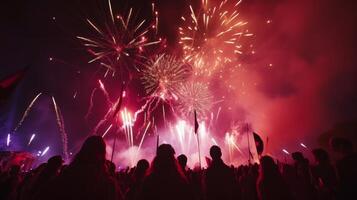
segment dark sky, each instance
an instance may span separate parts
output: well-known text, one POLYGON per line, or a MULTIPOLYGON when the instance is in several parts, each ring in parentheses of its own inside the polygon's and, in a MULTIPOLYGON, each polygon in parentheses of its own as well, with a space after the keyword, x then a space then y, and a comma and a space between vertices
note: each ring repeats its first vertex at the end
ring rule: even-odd
MULTIPOLYGON (((255 129, 272 138, 272 145, 279 147, 292 141, 315 138, 321 133, 341 122, 350 121, 355 122, 357 114, 357 60, 356 56, 357 44, 357 9, 355 1, 311 0, 290 1, 286 0, 244 0, 241 6, 241 16, 249 21, 250 31, 254 33, 254 43, 257 55, 244 58, 243 63, 247 66, 247 70, 235 84, 239 85, 242 80, 255 83, 254 87, 239 88, 247 91, 248 95, 239 98, 239 104, 233 106, 235 111, 227 114, 227 119, 234 119, 238 112, 242 112, 247 119, 252 122, 255 129), (269 63, 273 63, 272 69, 266 67, 269 63), (265 24, 267 20, 273 20, 270 25, 265 24)), ((64 114, 69 139, 75 140, 84 136, 90 129, 91 125, 83 119, 88 105, 88 99, 92 88, 96 86, 95 75, 98 65, 85 63, 89 58, 87 53, 75 38, 76 35, 86 33, 88 26, 85 22, 86 17, 101 17, 101 9, 106 6, 106 1, 94 0, 39 0, 35 1, 15 0, 1 2, 0 11, 0 54, 1 58, 0 79, 29 65, 28 73, 4 110, 6 114, 1 116, 0 132, 2 140, 18 120, 26 106, 38 92, 44 92, 47 97, 55 96, 64 114), (74 102, 72 96, 75 91, 81 91, 74 102), (50 57, 56 58, 54 62, 49 61, 50 57)), ((187 6, 190 1, 156 0, 160 15, 160 36, 167 39, 168 51, 174 52, 177 48, 177 29, 182 15, 188 11, 187 6)), ((48 105, 38 107, 32 119, 21 132, 26 135, 35 130, 34 126, 42 126, 49 132, 56 127, 54 117, 49 110, 50 98, 41 100, 41 105, 48 105)), ((139 0, 128 0, 129 4, 122 0, 113 1, 114 7, 124 9, 133 5, 138 11, 138 16, 143 17, 150 15, 151 1, 139 0)), ((229 98, 234 103, 238 95, 233 93, 229 98)), ((59 136, 54 136, 54 141, 59 136)))

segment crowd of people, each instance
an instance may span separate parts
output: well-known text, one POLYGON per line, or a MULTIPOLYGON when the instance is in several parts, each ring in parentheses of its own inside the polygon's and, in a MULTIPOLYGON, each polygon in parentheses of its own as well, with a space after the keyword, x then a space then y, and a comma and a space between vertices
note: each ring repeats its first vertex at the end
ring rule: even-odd
POLYGON ((312 150, 315 161, 310 163, 301 152, 292 153, 293 164, 282 163, 267 155, 261 156, 259 164, 242 165, 238 167, 226 165, 222 159, 222 153, 219 146, 211 146, 210 151, 211 161, 206 169, 200 168, 190 169, 186 166, 187 157, 183 154, 176 157, 174 148, 168 144, 163 144, 158 147, 156 155, 150 164, 146 159, 139 160, 135 167, 117 171, 115 164, 106 159, 106 145, 101 136, 91 136, 84 143, 80 150, 69 165, 64 165, 61 156, 51 157, 46 163, 39 165, 36 169, 26 172, 21 171, 20 166, 13 166, 7 171, 0 172, 0 200, 42 200, 46 199, 59 200, 69 199, 78 200, 84 199, 91 200, 162 200, 166 199, 179 200, 275 200, 313 200, 356 199, 357 167, 357 156, 354 152, 352 143, 345 138, 336 138, 331 141, 332 150, 339 154, 340 158, 335 161, 330 160, 329 154, 322 148, 312 150))

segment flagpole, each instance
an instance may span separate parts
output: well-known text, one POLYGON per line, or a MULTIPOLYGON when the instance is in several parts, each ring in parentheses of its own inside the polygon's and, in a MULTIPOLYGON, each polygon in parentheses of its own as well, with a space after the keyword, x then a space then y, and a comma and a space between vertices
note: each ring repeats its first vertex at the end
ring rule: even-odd
POLYGON ((195 117, 194 121, 195 119, 194 126, 194 132, 196 136, 197 142, 198 152, 199 160, 199 164, 200 170, 202 169, 201 160, 200 145, 199 139, 198 130, 199 125, 197 119, 197 114, 195 109, 194 111, 194 119, 195 117))
POLYGON ((116 144, 117 134, 115 134, 114 139, 112 150, 111 158, 111 162, 113 162, 113 159, 115 151, 116 144))
MULTIPOLYGON (((114 109, 113 120, 117 119, 116 118, 116 116, 118 113, 120 111, 123 100, 123 96, 125 88, 125 83, 123 80, 120 94, 120 98, 119 101, 116 106, 115 111, 114 109)), ((115 132, 114 140, 113 145, 111 158, 111 162, 113 162, 113 159, 115 151, 117 135, 117 132, 115 132)), ((118 127, 118 132, 120 132, 120 127, 118 127)))
POLYGON ((202 167, 201 164, 201 157, 200 148, 200 144, 199 140, 200 142, 198 134, 196 133, 198 148, 198 150, 199 162, 200 171, 202 167))
POLYGON ((246 125, 246 132, 248 143, 248 154, 249 152, 248 158, 248 162, 250 166, 251 163, 251 153, 250 144, 249 131, 248 122, 246 125))

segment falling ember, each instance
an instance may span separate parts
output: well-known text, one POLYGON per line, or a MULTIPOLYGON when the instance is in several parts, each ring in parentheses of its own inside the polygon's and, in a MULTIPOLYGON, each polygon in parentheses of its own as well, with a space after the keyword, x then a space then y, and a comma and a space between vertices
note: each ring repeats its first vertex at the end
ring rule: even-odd
MULTIPOLYGON (((88 63, 99 61, 102 66, 112 71, 115 71, 123 66, 128 67, 124 64, 128 61, 133 61, 135 62, 143 57, 142 53, 145 47, 160 43, 160 40, 151 40, 148 36, 152 31, 156 32, 157 25, 153 31, 152 25, 157 23, 158 21, 152 22, 145 20, 137 20, 134 16, 134 12, 132 8, 130 8, 128 14, 114 14, 110 0, 108 0, 108 10, 109 14, 107 15, 105 20, 100 20, 108 23, 100 24, 100 25, 89 19, 87 21, 89 25, 96 35, 96 37, 76 36, 88 50, 88 51, 93 57, 88 63)), ((157 19, 157 14, 156 13, 152 15, 157 19)))
POLYGON ((282 149, 283 152, 288 155, 290 154, 286 149, 282 149))
POLYGON ((300 142, 300 146, 301 146, 306 149, 307 149, 307 146, 305 144, 301 143, 300 142))
POLYGON ((9 134, 8 133, 7 138, 6 145, 9 146, 11 141, 11 135, 9 134))
POLYGON ((28 143, 28 147, 30 145, 34 138, 35 138, 36 134, 32 134, 28 143))
POLYGON ((160 97, 163 99, 170 97, 174 97, 178 91, 178 87, 188 79, 190 75, 191 69, 190 67, 174 57, 166 54, 162 54, 157 56, 156 56, 148 61, 145 65, 145 69, 142 71, 142 75, 141 79, 143 83, 146 93, 149 95, 160 97))
POLYGON ((202 3, 201 8, 195 10, 190 4, 190 15, 181 17, 184 26, 179 27, 180 42, 184 53, 184 60, 190 63, 194 67, 196 75, 207 75, 209 76, 227 63, 232 63, 237 60, 238 55, 243 53, 241 40, 245 37, 252 36, 248 31, 245 26, 248 23, 240 19, 239 20, 238 6, 241 1, 238 1, 235 5, 231 5, 232 1, 224 0, 217 4, 213 3, 208 3, 208 0, 204 0, 202 3))
POLYGON ((44 150, 41 155, 41 158, 43 156, 49 151, 50 147, 48 145, 44 150))

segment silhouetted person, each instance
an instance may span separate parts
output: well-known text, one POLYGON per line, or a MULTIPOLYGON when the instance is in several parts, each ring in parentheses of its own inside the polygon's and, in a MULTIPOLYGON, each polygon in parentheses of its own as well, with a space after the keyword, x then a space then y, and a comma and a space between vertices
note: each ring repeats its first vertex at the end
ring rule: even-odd
POLYGON ((351 199, 351 197, 356 197, 357 193, 356 187, 357 183, 357 155, 353 149, 353 144, 348 139, 342 138, 332 138, 331 143, 332 148, 341 158, 336 162, 336 166, 339 179, 338 199, 351 199))
POLYGON ((115 200, 122 199, 121 194, 116 182, 109 174, 105 164, 106 146, 101 136, 92 136, 87 138, 79 152, 71 163, 58 178, 45 195, 42 196, 42 199, 66 200, 77 200, 81 199, 92 200, 115 200))
POLYGON ((182 170, 188 179, 186 171, 187 161, 187 157, 183 154, 182 154, 178 156, 177 159, 180 166, 182 170))
POLYGON ((116 167, 114 163, 112 161, 108 160, 107 159, 105 163, 108 171, 108 172, 111 177, 115 177, 115 171, 116 167))
POLYGON ((337 184, 337 179, 336 174, 334 168, 330 162, 330 159, 328 153, 324 150, 320 148, 316 149, 315 148, 312 152, 314 156, 316 163, 316 165, 312 167, 312 174, 314 178, 315 182, 316 185, 319 190, 319 199, 335 199, 335 195, 337 184))
POLYGON ((258 179, 257 184, 258 195, 260 200, 288 200, 292 199, 290 194, 289 189, 278 169, 278 167, 270 156, 263 156, 260 160, 261 165, 260 166, 260 175, 258 179))
POLYGON ((301 152, 295 152, 291 154, 294 161, 295 178, 292 181, 291 179, 293 187, 292 190, 294 194, 294 197, 298 200, 314 200, 318 197, 315 196, 316 192, 315 193, 314 188, 310 171, 309 163, 308 159, 305 158, 301 152))
POLYGON ((52 157, 48 160, 46 165, 45 165, 44 169, 39 172, 38 176, 32 186, 31 191, 31 196, 34 197, 43 189, 46 187, 59 175, 61 167, 62 167, 63 161, 61 156, 57 155, 52 157))
POLYGON ((233 171, 225 164, 221 158, 222 155, 220 147, 214 145, 210 149, 210 155, 212 159, 212 163, 207 169, 205 176, 205 184, 206 196, 208 200, 225 200, 236 199, 235 186, 236 185, 233 171))
POLYGON ((175 152, 171 145, 167 144, 161 144, 157 150, 157 154, 152 163, 150 171, 148 175, 145 179, 143 185, 142 191, 139 199, 146 200, 177 200, 192 199, 192 193, 190 190, 187 180, 178 164, 178 163, 174 155, 175 152))
POLYGON ((126 195, 126 200, 134 200, 138 199, 140 192, 141 194, 144 179, 146 174, 149 167, 149 163, 147 160, 143 159, 142 159, 140 160, 139 160, 134 171, 132 178, 131 183, 129 187, 129 190, 126 195))
POLYGON ((9 200, 14 200, 17 198, 18 192, 18 188, 22 180, 21 176, 20 175, 20 166, 16 165, 12 165, 8 173, 0 185, 0 199, 9 200))

